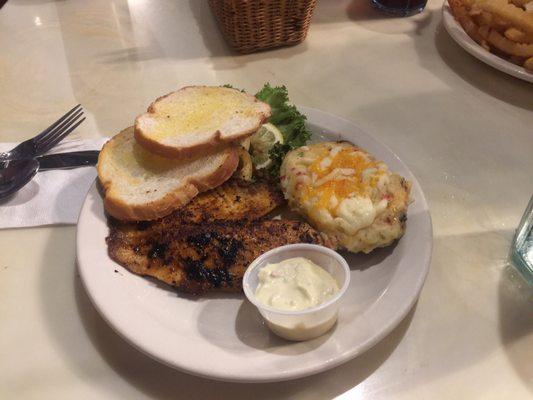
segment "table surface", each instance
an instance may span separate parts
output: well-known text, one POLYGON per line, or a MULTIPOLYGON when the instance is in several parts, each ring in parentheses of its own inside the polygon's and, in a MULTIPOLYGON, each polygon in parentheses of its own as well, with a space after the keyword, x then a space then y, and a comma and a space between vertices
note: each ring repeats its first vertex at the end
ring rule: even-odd
POLYGON ((0 141, 22 140, 37 132, 74 104, 82 103, 89 117, 78 130, 79 137, 110 136, 129 124, 157 96, 187 84, 231 84, 254 91, 267 81, 288 86, 293 102, 348 117, 394 150, 414 172, 427 196, 434 224, 434 251, 430 272, 418 302, 405 320, 383 341, 358 358, 328 372, 295 381, 276 384, 243 385, 209 381, 177 372, 148 358, 123 341, 106 324, 86 297, 75 268, 75 226, 0 230, 0 399, 228 398, 235 399, 311 398, 415 399, 419 398, 520 399, 533 396, 533 291, 506 262, 512 234, 533 190, 533 86, 490 68, 464 52, 444 31, 441 21, 441 1, 430 1, 424 13, 405 19, 388 18, 371 9, 365 0, 324 0, 319 3, 306 41, 299 46, 243 56, 232 53, 221 37, 205 1, 87 0, 10 0, 0 11, 0 141))

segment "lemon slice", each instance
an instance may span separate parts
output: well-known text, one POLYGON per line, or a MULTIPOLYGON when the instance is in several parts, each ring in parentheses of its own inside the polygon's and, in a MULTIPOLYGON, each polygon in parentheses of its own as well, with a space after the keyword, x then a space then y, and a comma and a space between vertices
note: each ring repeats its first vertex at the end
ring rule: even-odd
POLYGON ((251 137, 250 145, 251 149, 250 153, 252 158, 253 163, 258 170, 269 166, 271 162, 269 155, 270 149, 277 143, 284 144, 284 139, 280 129, 269 123, 267 123, 262 125, 258 131, 251 137))

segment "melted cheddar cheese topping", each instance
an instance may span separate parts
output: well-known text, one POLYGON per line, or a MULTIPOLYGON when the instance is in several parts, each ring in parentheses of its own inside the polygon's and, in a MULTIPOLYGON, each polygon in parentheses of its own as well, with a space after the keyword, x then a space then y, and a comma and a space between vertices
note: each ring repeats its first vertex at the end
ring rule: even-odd
POLYGON ((314 225, 326 231, 339 230, 348 235, 353 235, 361 229, 370 226, 381 212, 387 208, 388 201, 386 188, 390 174, 386 165, 352 144, 345 142, 324 142, 300 148, 287 155, 282 165, 282 187, 290 205, 306 215, 314 225))
POLYGON ((329 150, 325 148, 321 149, 308 167, 312 184, 301 186, 303 202, 313 198, 316 208, 325 208, 331 211, 335 210, 343 199, 356 196, 365 197, 370 195, 369 191, 377 186, 379 179, 384 173, 379 162, 371 159, 366 153, 359 151, 356 147, 344 148, 333 147, 329 150))

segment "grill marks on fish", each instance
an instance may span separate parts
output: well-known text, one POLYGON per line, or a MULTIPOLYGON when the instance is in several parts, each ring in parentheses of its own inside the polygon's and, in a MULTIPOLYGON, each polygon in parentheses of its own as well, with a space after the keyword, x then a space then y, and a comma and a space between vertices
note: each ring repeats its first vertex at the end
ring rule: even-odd
POLYGON ((196 196, 190 203, 167 216, 158 220, 150 221, 141 221, 134 223, 122 222, 109 217, 109 224, 112 229, 116 228, 137 235, 151 235, 156 231, 162 229, 168 230, 177 229, 186 224, 195 224, 208 223, 219 220, 229 221, 234 220, 254 220, 262 217, 277 207, 285 203, 282 192, 274 185, 265 181, 253 183, 233 179, 214 189, 196 196))
POLYGON ((214 290, 229 291, 242 291, 242 277, 247 266, 257 257, 264 252, 281 245, 300 242, 332 245, 321 234, 304 222, 264 219, 265 215, 283 203, 283 198, 276 187, 266 182, 247 184, 236 181, 230 181, 214 190, 200 195, 185 207, 162 219, 149 223, 124 224, 110 219, 110 234, 107 240, 109 253, 112 259, 137 274, 151 276, 188 293, 199 294, 214 290))
POLYGON ((242 290, 242 277, 247 266, 262 253, 281 245, 301 242, 328 245, 328 241, 306 223, 298 221, 260 219, 251 221, 218 221, 207 226, 196 224, 185 226, 176 231, 164 233, 140 243, 135 239, 125 238, 120 230, 112 230, 108 243, 110 253, 115 260, 135 273, 153 276, 188 293, 199 294, 212 290, 237 291, 242 290))

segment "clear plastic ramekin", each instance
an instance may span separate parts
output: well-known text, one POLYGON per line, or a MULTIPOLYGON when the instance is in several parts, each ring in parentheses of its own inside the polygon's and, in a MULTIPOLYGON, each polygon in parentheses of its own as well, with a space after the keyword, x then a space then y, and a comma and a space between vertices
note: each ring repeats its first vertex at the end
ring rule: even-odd
POLYGON ((265 253, 251 263, 243 277, 243 286, 244 292, 249 301, 256 306, 268 326, 275 334, 289 340, 298 341, 308 340, 322 335, 331 329, 336 322, 341 299, 349 286, 350 278, 350 271, 346 260, 338 253, 324 246, 309 244, 295 244, 278 247, 265 253), (269 263, 278 263, 284 260, 295 257, 303 257, 309 259, 329 273, 336 280, 340 290, 326 302, 314 307, 297 311, 279 310, 259 302, 255 296, 255 292, 258 284, 258 272, 269 263))

